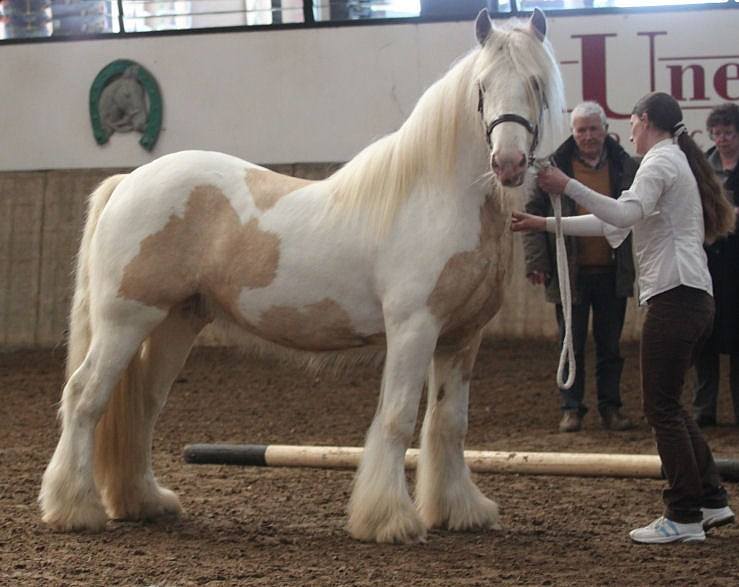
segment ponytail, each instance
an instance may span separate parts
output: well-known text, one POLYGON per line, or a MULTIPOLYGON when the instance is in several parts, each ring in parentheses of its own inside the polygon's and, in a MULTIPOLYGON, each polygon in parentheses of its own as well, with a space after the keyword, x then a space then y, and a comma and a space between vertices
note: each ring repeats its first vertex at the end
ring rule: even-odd
POLYGON ((705 234, 705 240, 709 245, 719 238, 725 237, 734 230, 736 217, 734 209, 716 175, 703 153, 688 133, 683 133, 677 138, 678 145, 685 155, 698 185, 703 210, 705 234))
POLYGON ((685 155, 698 186, 703 210, 705 233, 705 241, 709 244, 733 231, 736 219, 735 212, 723 188, 703 153, 690 136, 682 120, 682 112, 676 100, 668 94, 661 92, 651 92, 638 101, 632 113, 638 116, 646 113, 650 122, 658 128, 671 134, 685 155))

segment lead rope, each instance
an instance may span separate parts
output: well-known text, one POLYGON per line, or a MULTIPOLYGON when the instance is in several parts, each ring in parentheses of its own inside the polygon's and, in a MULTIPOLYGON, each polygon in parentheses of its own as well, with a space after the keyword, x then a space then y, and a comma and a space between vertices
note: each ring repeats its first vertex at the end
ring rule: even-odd
MULTIPOLYGON (((565 325, 565 333, 561 350, 556 379, 558 387, 565 390, 570 389, 574 383, 576 368, 572 338, 572 305, 571 288, 567 255, 562 227, 561 194, 550 194, 550 198, 555 215, 556 261, 561 303, 565 325), (566 381, 563 381, 565 364, 568 368, 568 376, 566 381)), ((549 165, 549 161, 537 161, 537 167, 541 169, 549 165)))
POLYGON ((574 382, 576 371, 576 367, 572 337, 572 305, 571 288, 567 255, 561 223, 562 218, 560 194, 549 194, 555 214, 555 233, 558 281, 559 281, 560 297, 565 323, 565 333, 561 351, 557 373, 557 384, 559 388, 567 390, 571 388, 574 382), (568 376, 566 381, 562 380, 566 364, 568 368, 568 376))

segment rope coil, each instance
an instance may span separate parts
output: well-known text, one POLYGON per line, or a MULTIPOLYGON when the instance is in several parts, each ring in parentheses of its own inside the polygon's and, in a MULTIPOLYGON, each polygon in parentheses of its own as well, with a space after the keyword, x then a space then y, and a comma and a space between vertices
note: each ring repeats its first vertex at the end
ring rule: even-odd
POLYGON ((570 389, 574 383, 576 368, 572 338, 572 300, 567 255, 562 227, 561 194, 549 194, 555 214, 555 240, 556 244, 557 268, 561 302, 565 325, 565 332, 557 372, 557 385, 562 389, 570 389), (568 376, 564 382, 564 374, 565 364, 567 366, 568 376))
MULTIPOLYGON (((572 303, 571 286, 569 274, 569 269, 562 225, 561 194, 548 194, 555 214, 555 234, 557 274, 559 283, 560 297, 565 325, 565 332, 562 344, 556 379, 559 388, 565 390, 570 389, 574 383, 576 371, 576 364, 572 339, 572 303), (564 380, 564 373, 566 365, 568 372, 567 381, 564 380)), ((535 164, 537 171, 552 165, 548 160, 538 160, 535 164)))

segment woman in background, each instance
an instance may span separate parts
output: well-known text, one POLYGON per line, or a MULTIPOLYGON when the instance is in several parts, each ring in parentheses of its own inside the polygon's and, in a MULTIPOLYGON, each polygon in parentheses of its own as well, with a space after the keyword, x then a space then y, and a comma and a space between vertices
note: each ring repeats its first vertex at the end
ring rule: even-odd
MULTIPOLYGON (((712 277, 716 310, 712 335, 696 359, 696 385, 693 401, 693 416, 700 427, 717 425, 717 403, 720 379, 720 354, 729 355, 729 386, 732 398, 735 424, 739 426, 739 236, 736 231, 725 238, 706 246, 709 271, 712 277)), ((707 117, 706 127, 715 145, 705 154, 708 162, 723 185, 727 195, 739 215, 739 106, 733 102, 716 106, 707 117)))

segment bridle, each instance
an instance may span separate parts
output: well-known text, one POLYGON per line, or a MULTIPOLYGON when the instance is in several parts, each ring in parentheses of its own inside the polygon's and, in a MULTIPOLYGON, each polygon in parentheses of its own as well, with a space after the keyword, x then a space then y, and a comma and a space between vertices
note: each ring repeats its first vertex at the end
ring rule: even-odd
POLYGON ((528 120, 520 115, 512 113, 505 113, 500 115, 489 123, 486 123, 484 119, 484 93, 482 85, 478 82, 478 108, 485 130, 485 139, 491 152, 493 148, 491 136, 495 127, 502 123, 509 122, 517 123, 525 128, 533 137, 529 150, 528 157, 528 165, 533 166, 535 159, 534 154, 539 142, 539 130, 543 108, 540 112, 539 117, 539 123, 533 124, 528 120))

